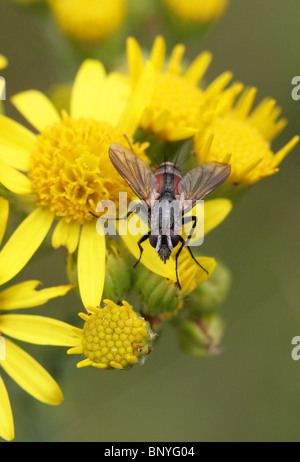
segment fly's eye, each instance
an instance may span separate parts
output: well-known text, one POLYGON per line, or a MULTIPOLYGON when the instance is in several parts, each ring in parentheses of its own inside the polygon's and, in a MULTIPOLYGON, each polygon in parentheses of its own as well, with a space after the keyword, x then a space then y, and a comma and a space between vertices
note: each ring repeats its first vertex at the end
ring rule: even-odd
POLYGON ((158 237, 159 236, 155 234, 151 234, 149 238, 150 245, 155 248, 156 248, 158 237))

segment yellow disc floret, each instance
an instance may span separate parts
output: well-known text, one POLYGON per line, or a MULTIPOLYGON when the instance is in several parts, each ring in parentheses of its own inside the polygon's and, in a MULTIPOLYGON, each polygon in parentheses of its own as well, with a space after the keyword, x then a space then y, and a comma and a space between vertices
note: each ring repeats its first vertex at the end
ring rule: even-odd
POLYGON ((76 353, 81 352, 87 359, 79 363, 78 367, 90 365, 104 369, 109 368, 122 369, 137 362, 139 356, 149 352, 149 342, 151 338, 150 330, 148 329, 146 321, 135 313, 130 305, 124 300, 120 306, 109 300, 104 300, 105 305, 103 308, 94 308, 88 307, 89 315, 82 313, 79 314, 85 321, 83 329, 82 346, 70 350, 69 353, 76 353))
POLYGON ((145 113, 141 123, 142 128, 157 133, 164 139, 168 139, 172 138, 171 134, 180 128, 189 127, 195 127, 197 123, 197 117, 205 100, 203 91, 197 87, 190 81, 182 76, 170 73, 162 73, 157 75, 157 82, 149 108, 145 113))
MULTIPOLYGON (((91 211, 95 211, 98 202, 102 200, 112 200, 118 206, 119 191, 127 192, 132 198, 132 192, 125 181, 121 177, 112 165, 108 157, 109 147, 112 142, 126 143, 123 133, 105 122, 98 121, 91 119, 75 119, 64 113, 62 121, 46 128, 37 138, 37 142, 31 157, 31 166, 28 174, 33 183, 40 205, 47 206, 57 217, 64 217, 67 222, 74 220, 82 224, 92 219, 91 211)), ((138 145, 134 145, 134 150, 137 155, 142 155, 144 150, 138 145)))

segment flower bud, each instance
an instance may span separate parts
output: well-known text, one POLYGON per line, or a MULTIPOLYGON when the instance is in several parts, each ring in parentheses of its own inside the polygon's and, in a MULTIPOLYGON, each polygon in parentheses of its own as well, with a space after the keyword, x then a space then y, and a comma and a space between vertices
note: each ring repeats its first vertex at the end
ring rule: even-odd
POLYGON ((225 299, 229 291, 231 284, 231 274, 227 267, 223 264, 218 262, 218 263, 214 272, 210 278, 202 284, 197 287, 189 296, 186 300, 185 306, 189 311, 191 313, 197 315, 211 312, 219 307, 225 299))
POLYGON ((177 287, 175 283, 156 274, 151 272, 145 266, 141 265, 135 269, 134 288, 139 296, 142 306, 142 313, 152 316, 156 316, 165 313, 173 313, 177 308, 181 301, 182 297, 181 291, 177 287))
POLYGON ((224 327, 224 323, 218 315, 214 314, 210 314, 197 319, 181 321, 178 325, 178 339, 180 348, 186 353, 195 357, 204 357, 213 356, 219 354, 221 349, 220 347, 221 339, 223 335, 224 327))
POLYGON ((125 299, 132 286, 132 266, 126 249, 114 241, 110 241, 106 256, 106 268, 103 298, 119 301, 125 299))

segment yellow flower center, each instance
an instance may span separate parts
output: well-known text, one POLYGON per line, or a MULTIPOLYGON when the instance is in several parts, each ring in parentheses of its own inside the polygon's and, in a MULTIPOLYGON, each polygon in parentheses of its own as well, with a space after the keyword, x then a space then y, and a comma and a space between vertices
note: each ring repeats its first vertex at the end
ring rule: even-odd
POLYGON ((203 92, 190 81, 179 75, 168 73, 160 73, 157 77, 157 83, 150 106, 152 113, 151 119, 141 123, 144 129, 149 129, 156 133, 160 131, 160 135, 167 139, 170 132, 176 127, 196 127, 197 123, 197 118, 201 105, 205 102, 203 92), (167 110, 168 116, 166 121, 160 118, 167 110))
MULTIPOLYGON (((115 142, 128 145, 122 132, 106 123, 90 119, 74 119, 63 113, 63 120, 45 129, 37 138, 36 146, 33 152, 29 174, 38 197, 39 204, 47 207, 59 217, 64 217, 67 222, 74 220, 82 224, 92 219, 90 211, 95 212, 97 203, 102 200, 112 200, 118 207, 120 191, 127 192, 129 198, 133 196, 132 191, 111 164, 108 154, 110 143, 115 142)), ((136 143, 133 147, 136 154, 143 155, 142 148, 136 143)))
POLYGON ((146 321, 138 316, 127 302, 123 301, 123 305, 119 306, 109 300, 105 300, 106 306, 100 309, 93 309, 88 319, 84 325, 83 332, 82 349, 83 353, 88 359, 92 361, 92 365, 101 368, 112 368, 121 369, 136 362, 139 356, 147 352, 147 342, 150 338, 150 334, 146 327, 146 321))
MULTIPOLYGON (((240 180, 240 175, 242 174, 243 183, 251 182, 253 174, 258 178, 268 175, 274 170, 273 165, 273 160, 274 156, 270 148, 270 144, 260 132, 257 128, 251 125, 246 121, 237 120, 229 118, 219 118, 215 120, 209 130, 214 136, 210 151, 204 161, 216 161, 223 162, 225 157, 229 154, 232 156, 230 162, 232 168, 231 179, 232 182, 240 180), (247 171, 250 166, 255 166, 255 172, 251 170, 247 171)), ((195 144, 195 148, 199 153, 204 139, 196 137, 195 144)))

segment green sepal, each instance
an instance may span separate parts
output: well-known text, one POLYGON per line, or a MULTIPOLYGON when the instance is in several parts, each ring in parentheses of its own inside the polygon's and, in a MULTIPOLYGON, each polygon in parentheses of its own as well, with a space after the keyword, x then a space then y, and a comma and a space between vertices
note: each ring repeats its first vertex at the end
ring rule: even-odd
POLYGON ((181 350, 190 355, 198 358, 203 357, 215 356, 221 352, 221 341, 224 331, 224 323, 220 317, 216 314, 210 314, 197 318, 182 321, 178 323, 177 330, 178 340, 181 350))

